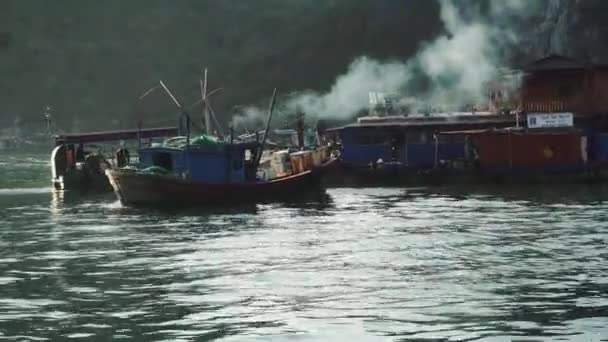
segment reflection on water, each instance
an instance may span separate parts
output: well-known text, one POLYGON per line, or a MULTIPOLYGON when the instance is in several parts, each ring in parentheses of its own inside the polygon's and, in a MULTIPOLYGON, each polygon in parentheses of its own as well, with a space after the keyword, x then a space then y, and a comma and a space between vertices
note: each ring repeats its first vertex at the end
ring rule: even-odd
POLYGON ((72 197, 68 193, 24 191, 0 196, 0 339, 99 340, 123 339, 152 340, 312 340, 331 341, 462 340, 575 340, 584 341, 608 339, 608 310, 607 193, 598 187, 521 188, 335 189, 293 203, 265 203, 249 207, 192 209, 176 211, 124 208, 110 195, 72 197))

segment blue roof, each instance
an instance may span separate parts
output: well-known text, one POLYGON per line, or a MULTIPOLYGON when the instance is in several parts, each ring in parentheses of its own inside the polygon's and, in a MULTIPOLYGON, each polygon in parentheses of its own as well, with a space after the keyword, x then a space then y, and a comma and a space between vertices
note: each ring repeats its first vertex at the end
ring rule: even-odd
POLYGON ((464 125, 486 125, 510 123, 515 123, 515 115, 476 114, 468 113, 454 113, 452 114, 445 114, 426 116, 400 116, 378 117, 364 117, 359 119, 358 122, 340 127, 329 129, 326 131, 336 131, 349 128, 380 127, 410 127, 441 126, 464 125))

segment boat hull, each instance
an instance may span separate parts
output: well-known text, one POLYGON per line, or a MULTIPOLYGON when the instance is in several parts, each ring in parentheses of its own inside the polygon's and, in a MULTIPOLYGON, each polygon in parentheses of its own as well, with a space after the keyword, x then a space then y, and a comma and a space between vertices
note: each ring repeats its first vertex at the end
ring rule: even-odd
POLYGON ((218 184, 198 183, 172 176, 139 173, 135 170, 121 169, 108 170, 106 174, 119 200, 126 205, 163 206, 219 205, 227 205, 239 203, 248 203, 272 200, 295 199, 302 195, 320 189, 323 170, 333 164, 332 160, 324 166, 295 175, 265 182, 236 183, 218 184))

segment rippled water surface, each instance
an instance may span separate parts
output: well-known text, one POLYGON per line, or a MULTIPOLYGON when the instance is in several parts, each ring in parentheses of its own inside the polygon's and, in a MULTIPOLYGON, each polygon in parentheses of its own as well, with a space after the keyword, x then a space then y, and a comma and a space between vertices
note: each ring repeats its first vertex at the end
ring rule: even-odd
POLYGON ((45 155, 5 155, 0 169, 0 259, 0 340, 169 340, 288 341, 509 340, 533 341, 546 340, 608 341, 608 187, 495 188, 389 189, 329 189, 324 196, 290 204, 267 204, 236 208, 171 211, 122 208, 112 196, 82 196, 53 193, 48 185, 49 166, 45 155))

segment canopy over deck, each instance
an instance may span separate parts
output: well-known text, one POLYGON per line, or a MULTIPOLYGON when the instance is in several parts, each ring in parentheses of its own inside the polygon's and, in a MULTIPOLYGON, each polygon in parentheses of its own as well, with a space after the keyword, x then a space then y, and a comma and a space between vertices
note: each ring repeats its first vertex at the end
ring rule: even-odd
POLYGON ((439 113, 428 116, 400 116, 378 117, 365 117, 359 118, 357 122, 344 126, 326 129, 326 132, 337 132, 345 129, 360 128, 397 128, 420 127, 426 127, 440 129, 449 129, 449 127, 474 126, 481 126, 502 125, 515 124, 517 119, 516 115, 499 115, 486 112, 480 112, 476 113, 439 113))
POLYGON ((541 134, 545 135, 550 134, 561 134, 575 132, 580 132, 579 129, 570 127, 560 128, 536 129, 530 129, 523 127, 507 127, 498 129, 494 128, 482 129, 460 130, 448 131, 440 131, 436 133, 439 136, 462 136, 471 135, 469 136, 484 134, 486 133, 503 134, 509 133, 514 134, 525 134, 530 135, 537 134, 541 134))
POLYGON ((493 131, 495 130, 489 129, 474 129, 470 130, 466 130, 448 131, 440 131, 435 134, 439 135, 475 135, 493 131))
POLYGON ((132 140, 140 138, 169 137, 178 135, 178 127, 159 127, 161 128, 137 129, 112 131, 95 132, 76 134, 55 135, 55 141, 58 143, 74 144, 87 143, 93 143, 126 140, 132 140))

